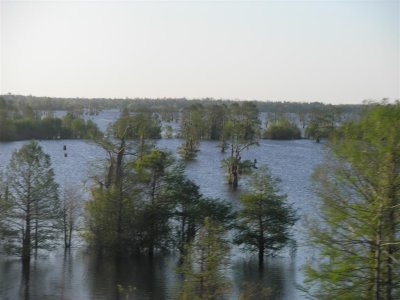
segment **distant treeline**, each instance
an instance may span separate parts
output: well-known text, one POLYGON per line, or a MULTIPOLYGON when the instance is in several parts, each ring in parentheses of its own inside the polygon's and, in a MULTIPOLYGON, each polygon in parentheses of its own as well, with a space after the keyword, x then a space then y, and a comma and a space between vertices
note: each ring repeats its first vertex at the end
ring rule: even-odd
MULTIPOLYGON (((178 112, 192 105, 199 104, 206 106, 224 103, 228 105, 235 102, 240 104, 247 101, 208 98, 198 99, 174 98, 127 98, 123 99, 113 98, 64 98, 42 97, 17 95, 8 94, 2 96, 4 100, 27 104, 36 110, 82 110, 86 109, 92 113, 95 113, 103 109, 120 109, 127 108, 132 111, 151 110, 157 112, 178 112)), ((283 102, 261 101, 253 100, 260 112, 295 113, 307 113, 314 110, 322 110, 328 107, 333 107, 338 108, 344 113, 351 113, 359 110, 363 105, 335 105, 325 104, 318 102, 283 102)))
POLYGON ((84 138, 82 139, 94 138, 102 135, 96 124, 90 120, 84 120, 80 115, 73 112, 69 112, 62 118, 55 117, 51 111, 47 110, 44 112, 34 109, 29 105, 22 102, 5 100, 4 97, 0 97, 0 141, 24 140, 31 139, 75 139, 84 138))
MULTIPOLYGON (((206 99, 196 99, 192 100, 182 99, 92 99, 79 98, 74 99, 8 95, 0 96, 0 140, 48 139, 95 138, 101 135, 95 123, 83 118, 84 114, 93 115, 104 109, 117 109, 125 113, 125 117, 132 113, 139 119, 128 125, 134 128, 142 116, 151 116, 159 121, 180 121, 180 130, 177 137, 185 138, 190 137, 187 142, 191 150, 200 139, 220 140, 223 146, 232 129, 237 125, 240 120, 247 120, 243 126, 253 127, 257 136, 272 139, 293 139, 302 137, 300 126, 305 129, 303 137, 310 138, 318 140, 327 137, 332 130, 344 120, 356 118, 363 106, 359 105, 327 105, 319 103, 262 102, 258 101, 238 101, 206 99), (54 117, 54 111, 66 111, 67 115, 62 118, 54 117), (260 128, 262 119, 265 121, 265 128, 260 128), (264 111, 266 116, 260 116, 264 111)), ((172 137, 172 127, 165 126, 166 137, 172 137)))

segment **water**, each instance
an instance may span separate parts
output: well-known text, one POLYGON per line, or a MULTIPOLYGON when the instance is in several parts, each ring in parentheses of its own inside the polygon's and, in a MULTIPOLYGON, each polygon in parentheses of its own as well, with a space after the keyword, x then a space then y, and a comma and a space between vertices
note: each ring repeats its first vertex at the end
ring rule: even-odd
MULTIPOLYGON (((0 299, 63 299, 67 300, 84 299, 106 300, 111 299, 121 299, 128 294, 133 299, 174 299, 179 289, 180 279, 175 271, 177 258, 173 256, 158 257, 151 261, 146 258, 117 261, 108 257, 96 257, 81 245, 67 254, 61 249, 32 261, 28 278, 23 274, 21 262, 16 258, 0 256, 0 299), (120 294, 117 290, 117 285, 121 285, 125 291, 120 294)), ((273 175, 282 178, 281 187, 302 218, 313 212, 310 201, 316 197, 311 191, 310 176, 315 166, 322 161, 323 149, 321 145, 307 140, 285 141, 272 141, 262 140, 259 147, 254 147, 242 153, 244 159, 257 159, 258 165, 267 164, 273 175)), ((260 282, 264 286, 273 288, 275 299, 289 300, 304 299, 295 286, 303 281, 302 266, 314 258, 304 242, 304 229, 300 220, 292 231, 299 247, 293 258, 286 252, 275 258, 267 259, 264 273, 260 274, 257 270, 256 257, 243 253, 237 248, 233 248, 231 264, 225 273, 233 284, 230 297, 236 300, 245 282, 260 282)), ((85 189, 88 185, 87 179, 94 164, 106 158, 105 153, 101 148, 90 142, 78 140, 39 141, 45 152, 51 155, 57 179, 61 185, 67 182, 73 182, 81 186, 84 195, 89 196, 85 189), (67 145, 67 150, 63 151, 63 145, 67 145), (67 157, 63 157, 65 152, 69 153, 67 157)), ((242 177, 238 183, 242 185, 237 192, 232 192, 224 180, 225 174, 219 163, 225 156, 219 152, 216 142, 203 141, 196 161, 188 163, 186 171, 189 177, 199 185, 203 194, 208 197, 226 199, 235 203, 246 182, 242 177)), ((24 142, 0 143, 0 171, 5 168, 13 151, 19 148, 24 142)), ((158 147, 168 149, 174 153, 182 142, 177 139, 163 139, 158 142, 158 147)), ((103 128, 114 115, 110 114, 107 119, 102 116, 103 128)))

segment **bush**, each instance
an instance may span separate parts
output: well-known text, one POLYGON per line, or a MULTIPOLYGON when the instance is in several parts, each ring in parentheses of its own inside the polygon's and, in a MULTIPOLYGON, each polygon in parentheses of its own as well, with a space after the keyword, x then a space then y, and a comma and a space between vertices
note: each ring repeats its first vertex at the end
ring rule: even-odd
POLYGON ((264 133, 263 138, 270 139, 282 140, 299 139, 301 138, 301 134, 300 130, 295 124, 290 122, 286 120, 281 120, 273 123, 269 126, 267 128, 265 132, 264 133))

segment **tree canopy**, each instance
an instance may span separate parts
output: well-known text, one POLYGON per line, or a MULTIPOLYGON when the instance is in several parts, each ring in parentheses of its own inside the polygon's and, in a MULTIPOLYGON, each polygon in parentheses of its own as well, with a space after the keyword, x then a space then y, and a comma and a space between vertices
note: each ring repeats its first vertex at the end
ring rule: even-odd
POLYGON ((384 103, 370 106, 364 113, 360 120, 346 123, 337 131, 329 142, 330 156, 314 175, 316 187, 320 200, 319 207, 322 223, 318 221, 310 227, 312 244, 320 249, 320 258, 318 263, 307 268, 307 286, 310 294, 320 299, 398 299, 400 295, 400 233, 400 217, 399 213, 400 195, 400 106, 398 102, 392 105, 384 103))

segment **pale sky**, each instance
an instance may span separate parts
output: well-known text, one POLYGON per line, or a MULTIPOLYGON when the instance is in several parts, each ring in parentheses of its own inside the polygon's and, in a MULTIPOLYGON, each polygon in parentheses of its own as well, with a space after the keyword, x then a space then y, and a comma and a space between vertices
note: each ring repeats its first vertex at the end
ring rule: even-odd
POLYGON ((143 97, 153 98, 172 97, 286 101, 319 101, 329 103, 360 103, 365 99, 400 98, 400 54, 399 1, 331 1, 327 0, 313 1, 58 1, 1 1, 0 77, 0 93, 61 97, 101 97, 110 98, 143 97))

